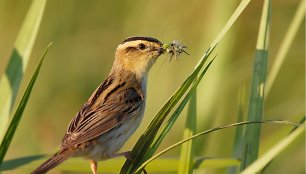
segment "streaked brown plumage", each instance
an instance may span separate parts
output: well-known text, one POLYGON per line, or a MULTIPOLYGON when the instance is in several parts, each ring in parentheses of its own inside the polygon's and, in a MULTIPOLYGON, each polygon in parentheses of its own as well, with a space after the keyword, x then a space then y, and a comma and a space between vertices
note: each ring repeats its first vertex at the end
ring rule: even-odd
POLYGON ((80 110, 72 120, 62 141, 59 152, 52 157, 36 169, 32 174, 38 174, 45 173, 70 157, 75 156, 79 156, 87 158, 91 160, 91 167, 94 174, 97 172, 97 161, 107 159, 118 156, 128 156, 128 152, 116 153, 137 128, 141 121, 145 110, 146 88, 146 80, 148 72, 151 67, 156 60, 164 51, 162 43, 156 39, 148 37, 130 37, 124 41, 117 47, 114 64, 109 75, 103 83, 99 86, 80 110))

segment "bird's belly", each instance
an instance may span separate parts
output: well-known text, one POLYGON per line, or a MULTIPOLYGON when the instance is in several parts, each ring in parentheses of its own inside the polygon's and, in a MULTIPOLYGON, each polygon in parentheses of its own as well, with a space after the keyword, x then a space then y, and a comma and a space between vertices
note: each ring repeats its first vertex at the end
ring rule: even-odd
POLYGON ((143 113, 139 115, 131 117, 130 119, 106 133, 97 138, 97 142, 94 143, 94 145, 88 147, 82 151, 77 154, 76 156, 82 156, 96 161, 108 159, 112 157, 116 152, 120 150, 120 149, 131 135, 133 134, 138 127, 142 119, 143 115, 143 113))

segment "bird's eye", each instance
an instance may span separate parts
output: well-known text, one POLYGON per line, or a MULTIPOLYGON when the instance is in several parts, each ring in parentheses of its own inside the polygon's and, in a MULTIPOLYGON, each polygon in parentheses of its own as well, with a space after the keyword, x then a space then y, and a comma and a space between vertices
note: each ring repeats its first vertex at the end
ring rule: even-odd
POLYGON ((142 43, 141 43, 138 45, 139 49, 143 50, 147 47, 142 43))

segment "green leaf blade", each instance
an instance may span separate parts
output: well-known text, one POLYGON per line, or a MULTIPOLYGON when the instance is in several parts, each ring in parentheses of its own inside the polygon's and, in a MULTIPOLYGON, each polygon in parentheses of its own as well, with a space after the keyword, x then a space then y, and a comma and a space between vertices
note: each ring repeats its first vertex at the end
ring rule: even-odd
POLYGON ((289 125, 297 127, 297 126, 301 126, 301 124, 285 120, 266 120, 264 121, 249 121, 239 122, 222 126, 216 127, 196 134, 192 136, 182 140, 178 142, 173 144, 174 145, 169 146, 163 150, 162 150, 151 157, 141 164, 141 165, 136 171, 136 172, 140 172, 142 168, 143 168, 151 162, 153 161, 160 156, 173 149, 193 139, 197 138, 206 134, 224 129, 229 128, 236 126, 246 125, 251 124, 255 124, 272 123, 276 124, 289 125))
MULTIPOLYGON (((271 9, 269 0, 265 0, 264 3, 260 26, 257 43, 257 48, 255 54, 253 73, 250 92, 249 105, 248 116, 247 121, 258 121, 262 120, 263 116, 264 93, 267 65, 268 49, 269 41, 269 37, 270 15, 270 9, 271 9)), ((261 127, 260 123, 255 125, 247 125, 245 130, 245 134, 244 138, 242 158, 241 170, 245 168, 255 160, 257 159, 259 151, 260 135, 261 127)))
MULTIPOLYGON (((191 174, 193 173, 193 169, 194 153, 194 141, 190 141, 182 145, 181 149, 179 165, 178 174, 191 174)), ((197 111, 197 97, 196 88, 191 90, 193 90, 192 95, 189 102, 189 105, 187 113, 186 121, 183 138, 184 139, 194 135, 196 132, 196 126, 197 122, 196 118, 197 114, 196 109, 197 111)))
POLYGON ((50 44, 45 51, 42 56, 27 87, 17 109, 9 126, 8 130, 7 130, 3 139, 0 146, 0 165, 1 165, 8 149, 16 130, 22 116, 23 112, 25 108, 29 98, 34 85, 40 70, 42 64, 46 54, 51 44, 50 44))
MULTIPOLYGON (((186 92, 198 74, 205 62, 208 58, 214 49, 215 48, 213 48, 208 50, 208 51, 205 55, 200 61, 196 68, 184 82, 179 89, 175 92, 173 96, 170 97, 166 103, 157 114, 153 119, 148 127, 144 133, 137 142, 132 151, 132 156, 134 160, 134 162, 127 160, 123 167, 121 171, 121 173, 130 173, 136 169, 141 163, 143 161, 147 158, 147 154, 150 154, 156 152, 153 150, 148 148, 153 144, 153 142, 161 125, 165 119, 166 117, 186 92)), ((207 70, 208 69, 203 70, 206 72, 207 70)), ((209 66, 211 63, 210 61, 209 66)))
MULTIPOLYGON (((17 169, 25 170, 33 170, 40 164, 47 160, 46 155, 35 155, 33 156, 27 156, 8 160, 4 161, 0 167, 0 171, 9 171, 17 169)), ((239 161, 235 159, 225 158, 212 158, 196 157, 198 158, 194 161, 196 169, 218 168, 223 167, 234 166, 239 165, 239 161)), ((165 172, 163 173, 178 172, 179 158, 160 158, 162 159, 155 160, 147 166, 146 170, 151 173, 152 172, 165 172)), ((55 169, 54 170, 62 171, 77 172, 92 172, 88 165, 88 161, 78 158, 73 158, 64 162, 55 169)), ((104 167, 98 167, 98 172, 117 173, 118 171, 125 161, 124 158, 117 158, 105 161, 101 161, 97 164, 104 167)))
MULTIPOLYGON (((137 167, 141 165, 141 163, 145 161, 143 157, 147 151, 148 147, 152 144, 154 138, 161 124, 164 120, 166 116, 174 106, 174 105, 168 103, 175 102, 183 96, 183 94, 179 93, 188 89, 184 88, 183 90, 179 92, 177 90, 175 93, 167 102, 163 107, 159 113, 155 116, 151 123, 148 127, 145 132, 138 141, 134 147, 132 151, 132 156, 135 161, 133 162, 127 160, 122 168, 120 173, 124 174, 127 173, 132 173, 137 167), (168 110, 165 112, 162 110, 168 110)), ((184 85, 190 86, 193 80, 190 78, 195 78, 195 71, 199 71, 205 62, 205 61, 209 56, 217 45, 221 40, 237 19, 244 10, 251 0, 242 0, 231 17, 230 18, 217 36, 213 41, 210 47, 207 51, 202 57, 196 66, 195 70, 182 85, 179 90, 181 90, 184 85)))
POLYGON ((296 129, 292 132, 286 137, 282 140, 277 143, 276 145, 271 148, 259 158, 250 165, 244 170, 240 173, 243 174, 253 174, 259 172, 268 164, 279 154, 295 140, 306 131, 304 126, 300 126, 300 127, 296 129))
POLYGON ((36 38, 43 14, 45 8, 46 0, 34 0, 27 14, 19 33, 15 42, 15 45, 7 67, 5 72, 0 79, 0 138, 1 140, 7 127, 9 123, 10 116, 21 82, 24 73, 27 67, 30 55, 36 38))
MULTIPOLYGON (((241 159, 242 148, 243 138, 244 127, 242 126, 237 126, 235 132, 234 145, 233 143, 232 157, 236 159, 241 159)), ((245 91, 243 87, 241 86, 239 94, 238 108, 237 117, 237 122, 240 122, 244 120, 245 114, 244 110, 245 106, 245 91)), ((236 174, 239 170, 239 168, 235 166, 230 168, 229 167, 228 174, 236 174)))
POLYGON ((302 23, 305 16, 305 1, 301 0, 299 5, 291 22, 278 51, 275 57, 275 60, 272 65, 267 79, 266 92, 266 96, 269 95, 270 91, 275 80, 282 65, 283 65, 284 61, 288 56, 286 56, 300 27, 302 23))

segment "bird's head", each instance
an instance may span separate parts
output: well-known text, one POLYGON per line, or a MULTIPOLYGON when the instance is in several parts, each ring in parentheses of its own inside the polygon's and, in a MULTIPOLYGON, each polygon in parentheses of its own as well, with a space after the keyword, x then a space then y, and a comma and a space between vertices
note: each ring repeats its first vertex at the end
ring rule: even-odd
POLYGON ((164 50, 163 45, 159 40, 149 37, 129 37, 120 44, 117 48, 115 55, 115 61, 113 66, 113 70, 117 70, 120 68, 130 71, 140 77, 146 75, 149 70, 154 63, 160 55, 164 53, 164 50))

